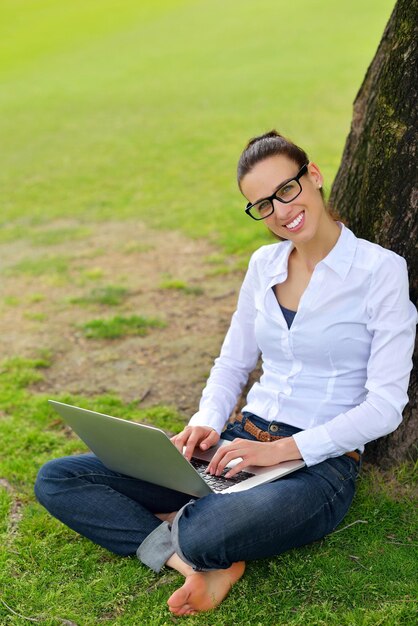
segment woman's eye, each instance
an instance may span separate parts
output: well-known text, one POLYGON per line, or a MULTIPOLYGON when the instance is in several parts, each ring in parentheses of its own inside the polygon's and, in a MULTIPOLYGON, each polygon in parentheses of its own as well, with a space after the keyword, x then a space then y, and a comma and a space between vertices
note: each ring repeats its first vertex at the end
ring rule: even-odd
POLYGON ((263 201, 265 202, 261 202, 258 206, 258 209, 260 213, 264 213, 270 210, 271 210, 271 205, 269 201, 263 201))
POLYGON ((284 185, 278 192, 278 195, 283 196, 285 196, 291 193, 293 193, 292 192, 294 188, 292 184, 286 184, 288 185, 284 185))

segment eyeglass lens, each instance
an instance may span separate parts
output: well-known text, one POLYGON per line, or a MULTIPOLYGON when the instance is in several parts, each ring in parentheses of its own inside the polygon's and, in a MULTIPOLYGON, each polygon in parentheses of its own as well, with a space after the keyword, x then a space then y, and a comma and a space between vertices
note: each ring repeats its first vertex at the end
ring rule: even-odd
MULTIPOLYGON (((299 195, 301 188, 297 180, 291 180, 276 191, 275 197, 285 203, 289 203, 299 195)), ((264 199, 253 205, 250 210, 251 214, 257 219, 263 219, 273 213, 274 209, 272 201, 269 199, 264 199)))

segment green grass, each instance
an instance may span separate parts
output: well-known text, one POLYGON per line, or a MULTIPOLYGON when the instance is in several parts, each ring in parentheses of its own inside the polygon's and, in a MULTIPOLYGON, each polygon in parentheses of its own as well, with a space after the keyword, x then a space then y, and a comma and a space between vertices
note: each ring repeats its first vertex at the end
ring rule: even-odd
POLYGON ((130 241, 121 245, 121 249, 124 254, 133 254, 138 253, 147 252, 152 249, 151 245, 146 243, 135 241, 130 241))
POLYGON ((0 372, 2 376, 2 392, 5 386, 10 391, 15 385, 18 389, 27 387, 29 385, 42 380, 42 374, 38 371, 50 367, 51 363, 51 355, 47 352, 41 354, 35 358, 30 359, 19 357, 13 357, 8 359, 1 364, 0 372))
POLYGON ((129 335, 134 335, 145 336, 148 332, 150 328, 161 328, 165 326, 164 321, 154 318, 148 318, 144 316, 133 315, 128 317, 117 315, 112 318, 106 319, 95 319, 86 323, 81 326, 87 339, 114 339, 129 335))
POLYGON ((16 224, 4 224, 0 232, 0 243, 4 243, 13 242, 18 240, 27 239, 32 245, 41 247, 46 246, 51 246, 65 243, 70 244, 75 240, 81 240, 89 236, 91 231, 86 227, 77 226, 73 227, 47 228, 36 228, 36 225, 39 220, 31 220, 29 226, 28 223, 23 224, 20 219, 16 224))
POLYGON ((46 313, 40 312, 25 311, 23 315, 26 319, 34 321, 40 321, 40 322, 44 321, 48 318, 47 317, 46 313))
POLYGON ((51 256, 47 255, 38 259, 27 258, 17 263, 8 270, 8 273, 25 274, 36 277, 53 274, 64 275, 68 273, 69 267, 69 259, 65 256, 51 256))
POLYGON ((110 306, 115 306, 121 304, 128 294, 128 290, 123 287, 109 285, 107 286, 94 288, 86 295, 71 299, 70 302, 74 304, 100 304, 110 306))
POLYGON ((35 293, 28 295, 27 298, 30 303, 39 303, 44 301, 45 300, 45 296, 42 294, 38 293, 35 293))
POLYGON ((160 284, 160 288, 164 289, 181 291, 187 295, 201 295, 205 292, 201 287, 189 285, 184 281, 179 279, 172 279, 168 278, 163 280, 160 284))
POLYGON ((274 126, 300 143, 323 168, 328 188, 336 172, 351 119, 353 101, 394 4, 393 0, 352 0, 349 4, 325 0, 301 0, 296 6, 283 0, 241 0, 238 6, 218 0, 122 0, 85 1, 5 0, 0 10, 0 113, 2 210, 0 220, 19 236, 33 224, 40 226, 57 217, 95 220, 137 217, 160 229, 178 228, 193 236, 209 237, 230 251, 248 251, 266 239, 264 226, 253 224, 243 213, 244 204, 235 184, 236 161, 247 139, 274 126))
POLYGON ((24 239, 28 234, 28 228, 18 224, 9 225, 3 224, 3 225, 0 231, 0 243, 6 243, 15 241, 20 239, 24 239))
POLYGON ((45 230, 36 230, 31 232, 30 236, 30 240, 33 245, 41 247, 46 246, 51 246, 65 243, 69 245, 74 241, 84 239, 90 235, 91 231, 85 227, 65 227, 61 228, 57 228, 45 230))
MULTIPOLYGON (((209 238, 219 249, 209 260, 217 274, 244 269, 246 260, 230 253, 244 253, 269 240, 264 228, 245 217, 235 181, 236 160, 247 139, 274 126, 302 145, 323 170, 329 189, 337 169, 351 118, 353 101, 395 0, 336 2, 332 0, 301 0, 297 5, 281 0, 226 2, 219 0, 60 0, 3 0, 0 9, 0 184, 2 188, 0 243, 37 246, 37 252, 6 270, 32 279, 34 292, 5 297, 7 310, 25 303, 44 301, 37 281, 59 286, 67 284, 71 259, 42 250, 94 234, 95 221, 136 219, 156 228, 209 238), (50 226, 55 220, 76 222, 77 226, 50 226)), ((45 383, 45 371, 58 356, 44 352, 29 358, 18 355, 0 365, 0 625, 24 625, 31 618, 47 626, 57 626, 69 619, 80 626, 104 624, 145 626, 172 625, 173 621, 164 603, 181 581, 172 571, 158 576, 141 566, 135 558, 120 559, 82 538, 52 518, 34 501, 33 486, 38 468, 50 458, 85 451, 84 445, 69 433, 37 388, 45 383)), ((361 477, 353 506, 340 531, 313 545, 249 565, 245 577, 216 612, 187 619, 187 624, 224 626, 413 626, 418 622, 416 568, 417 561, 416 468, 407 463, 389 474, 368 468, 361 477)), ((64 389, 55 399, 178 432, 187 419, 172 406, 143 409, 112 394, 87 397, 69 396, 64 389)), ((137 317, 119 317, 95 320, 96 329, 84 329, 104 337, 148 330, 137 317)), ((84 298, 105 307, 125 295, 108 286, 92 289, 84 298)), ((78 285, 101 281, 105 272, 101 267, 79 268, 78 285)), ((125 241, 119 249, 127 255, 149 251, 148 241, 125 241)), ((173 279, 171 287, 183 291, 191 286, 173 279)), ((100 242, 91 248, 92 257, 103 253, 100 242)), ((36 322, 41 312, 26 312, 36 322)))
POLYGON ((19 306, 20 302, 19 298, 18 298, 15 296, 5 296, 3 299, 3 303, 7 306, 14 307, 19 306))
POLYGON ((100 267, 93 267, 84 270, 81 275, 81 282, 84 282, 85 280, 94 282, 99 280, 104 277, 104 272, 102 268, 100 267))
MULTIPOLYGON (((51 457, 85 451, 85 446, 74 436, 69 436, 61 420, 47 403, 45 396, 32 392, 28 388, 42 379, 43 373, 51 364, 52 355, 45 352, 31 359, 14 358, 0 364, 0 401, 2 444, 0 455, 0 472, 3 482, 0 487, 0 623, 6 625, 28 622, 13 615, 11 610, 50 626, 56 626, 66 620, 85 626, 107 623, 118 625, 168 625, 173 622, 164 603, 181 580, 180 576, 170 571, 158 576, 140 565, 135 558, 118 558, 84 539, 48 515, 34 500, 33 485, 38 468, 51 457), (3 488, 7 480, 10 488, 3 488)), ((246 574, 227 599, 215 612, 188 618, 187 623, 192 625, 304 626, 308 625, 339 626, 414 625, 418 616, 416 600, 417 589, 416 564, 418 555, 416 501, 412 496, 417 469, 406 463, 391 474, 391 478, 371 467, 359 478, 358 491, 352 509, 337 532, 312 545, 295 550, 278 557, 249 564, 246 574)), ((85 398, 61 394, 59 400, 120 417, 155 424, 171 432, 180 430, 185 419, 174 409, 167 406, 140 410, 135 403, 125 403, 114 395, 85 398)))

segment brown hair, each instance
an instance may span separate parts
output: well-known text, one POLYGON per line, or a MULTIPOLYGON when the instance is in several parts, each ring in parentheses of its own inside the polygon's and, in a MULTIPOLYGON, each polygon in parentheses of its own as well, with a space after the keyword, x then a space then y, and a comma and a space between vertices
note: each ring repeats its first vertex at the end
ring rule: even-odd
POLYGON ((239 187, 243 177, 250 172, 257 163, 272 156, 280 155, 284 155, 297 164, 301 168, 304 164, 309 162, 309 158, 305 151, 292 142, 281 135, 276 130, 272 130, 264 134, 251 139, 242 153, 239 160, 237 170, 237 179, 239 187))

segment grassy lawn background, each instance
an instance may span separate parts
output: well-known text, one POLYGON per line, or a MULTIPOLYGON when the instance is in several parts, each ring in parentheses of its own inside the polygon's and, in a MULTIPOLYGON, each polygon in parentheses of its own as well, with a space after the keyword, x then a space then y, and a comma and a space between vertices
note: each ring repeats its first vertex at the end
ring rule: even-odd
POLYGON ((393 5, 392 0, 340 3, 329 0, 303 0, 295 4, 274 0, 227 2, 220 0, 86 1, 4 0, 0 25, 0 183, 2 187, 1 221, 6 225, 19 218, 24 234, 28 224, 62 216, 77 216, 84 220, 137 217, 164 228, 181 228, 193 236, 209 236, 230 250, 251 249, 265 234, 242 218, 242 199, 237 192, 235 180, 236 159, 248 138, 274 127, 296 140, 322 167, 329 186, 336 171, 351 119, 352 102, 379 41, 393 5))
MULTIPOLYGON (((394 3, 384 0, 338 3, 328 0, 275 1, 107 0, 5 0, 0 7, 0 183, 1 187, 0 242, 9 245, 37 242, 41 252, 62 237, 72 240, 93 231, 95 221, 136 219, 163 230, 181 229, 189 237, 206 237, 218 246, 221 260, 236 252, 242 259, 268 236, 244 216, 234 177, 237 158, 248 137, 274 127, 295 139, 322 167, 329 187, 337 168, 351 118, 351 105, 394 3), (44 231, 48 225, 71 219, 78 228, 44 231)), ((39 352, 32 355, 4 354, 0 372, 0 584, 0 624, 28 624, 28 617, 50 626, 72 622, 81 626, 105 623, 121 625, 172 624, 164 602, 181 581, 178 575, 168 571, 162 578, 139 566, 136 559, 119 559, 82 539, 48 516, 34 500, 33 485, 38 467, 49 458, 84 450, 46 405, 46 395, 32 391, 57 356, 39 352)), ((416 624, 416 511, 411 486, 414 468, 405 464, 390 475, 371 469, 363 474, 353 508, 339 531, 319 543, 250 566, 244 579, 216 612, 187 619, 190 624, 388 625, 416 624)), ((64 387, 59 399, 139 421, 145 420, 172 431, 180 429, 187 418, 175 407, 159 406, 145 410, 113 394, 71 398, 64 387)), ((30 272, 34 282, 65 280, 66 269, 56 261, 28 258, 19 267, 30 272)), ((0 304, 0 314, 15 302, 0 304)))

